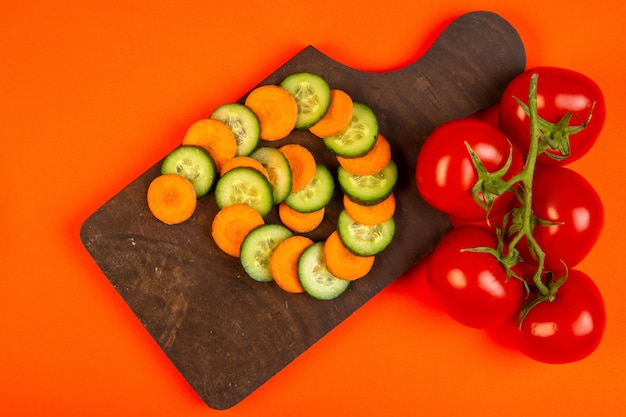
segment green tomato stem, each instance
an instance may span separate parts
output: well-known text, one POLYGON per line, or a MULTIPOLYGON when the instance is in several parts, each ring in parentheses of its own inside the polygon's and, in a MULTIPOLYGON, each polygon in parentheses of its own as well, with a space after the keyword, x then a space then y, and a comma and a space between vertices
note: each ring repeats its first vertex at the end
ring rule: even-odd
POLYGON ((533 74, 530 84, 529 93, 529 101, 530 143, 528 156, 523 170, 524 174, 522 181, 524 189, 523 201, 522 230, 526 236, 527 242, 536 253, 538 265, 537 270, 533 276, 533 281, 539 292, 543 295, 547 295, 550 291, 548 287, 542 282, 541 278, 544 264, 545 254, 533 237, 532 212, 532 187, 536 162, 538 156, 540 140, 539 141, 540 133, 537 104, 537 84, 538 74, 533 74))
POLYGON ((530 81, 528 100, 528 111, 530 126, 530 142, 528 154, 523 169, 506 183, 508 187, 513 187, 517 184, 521 184, 522 189, 521 226, 509 243, 508 248, 508 253, 511 254, 517 253, 514 249, 524 236, 527 243, 536 256, 538 265, 537 270, 532 278, 538 292, 543 295, 549 294, 550 290, 542 281, 542 273, 545 260, 545 254, 536 241, 533 236, 532 187, 537 158, 540 151, 540 126, 537 107, 537 84, 538 74, 533 74, 530 81))

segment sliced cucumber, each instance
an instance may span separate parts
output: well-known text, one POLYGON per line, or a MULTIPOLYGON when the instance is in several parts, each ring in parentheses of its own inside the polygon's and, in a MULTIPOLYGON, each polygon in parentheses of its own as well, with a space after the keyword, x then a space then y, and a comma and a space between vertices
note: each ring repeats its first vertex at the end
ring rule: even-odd
POLYGON ((370 175, 364 176, 354 175, 339 165, 337 173, 339 185, 345 195, 353 201, 363 205, 373 205, 382 201, 392 193, 398 177, 397 165, 391 160, 380 172, 370 175))
POLYGON ((249 205, 260 213, 264 217, 270 212, 273 206, 273 201, 272 188, 266 177, 257 170, 245 167, 240 167, 227 172, 218 180, 216 185, 215 194, 217 204, 220 209, 229 205, 241 203, 249 205))
POLYGON ((276 224, 265 224, 256 227, 246 235, 241 245, 240 256, 240 260, 243 268, 250 277, 261 282, 268 282, 274 280, 270 268, 270 256, 272 251, 279 243, 293 235, 291 231, 282 225, 276 224))
POLYGON ((257 147, 260 137, 260 123, 258 118, 254 112, 248 107, 242 104, 236 103, 229 103, 218 106, 213 112, 210 117, 221 121, 227 125, 235 137, 237 144, 236 156, 248 156, 257 147))
POLYGON ((259 147, 249 156, 260 162, 266 168, 273 191, 273 196, 274 204, 280 203, 288 196, 291 191, 292 185, 292 173, 288 161, 282 152, 275 148, 269 147, 259 147))
POLYGON ((300 256, 298 261, 297 272, 299 280, 306 293, 317 299, 324 300, 334 299, 346 291, 351 281, 341 279, 329 272, 325 264, 323 252, 323 246, 324 242, 317 242, 305 249, 300 256))
POLYGON ((338 216, 337 230, 342 241, 347 248, 356 255, 365 256, 370 256, 375 255, 383 251, 391 242, 395 233, 395 220, 392 218, 380 224, 374 225, 365 225, 358 223, 349 216, 344 209, 338 216))
POLYGON ((378 121, 374 113, 369 107, 362 103, 354 102, 352 118, 350 123, 346 129, 337 135, 328 137, 323 139, 326 146, 330 151, 339 156, 346 157, 358 157, 364 155, 372 149, 377 139, 379 129, 378 125, 378 121))
POLYGON ((161 174, 177 174, 183 176, 191 182, 198 198, 202 197, 208 193, 213 185, 217 174, 215 162, 208 152, 202 148, 191 145, 183 145, 170 152, 164 159, 161 166, 161 174))
POLYGON ((280 86, 290 92, 294 97, 298 106, 298 115, 295 127, 297 129, 307 129, 319 121, 326 113, 331 101, 330 85, 323 78, 318 75, 306 72, 300 72, 289 75, 281 82, 280 86))
POLYGON ((334 180, 332 175, 328 169, 322 164, 316 164, 316 171, 312 180, 301 190, 297 192, 289 194, 284 201, 286 205, 296 211, 305 213, 319 210, 327 205, 332 199, 334 191, 334 180))

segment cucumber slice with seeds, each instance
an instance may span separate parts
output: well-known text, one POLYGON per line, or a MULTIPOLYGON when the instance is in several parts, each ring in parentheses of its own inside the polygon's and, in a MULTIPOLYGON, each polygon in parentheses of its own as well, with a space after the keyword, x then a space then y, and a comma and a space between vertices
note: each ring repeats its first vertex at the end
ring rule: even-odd
POLYGON ((259 147, 249 156, 260 162, 265 168, 269 176, 270 183, 272 187, 274 204, 280 203, 290 194, 292 186, 292 173, 288 161, 282 152, 275 148, 269 147, 259 147))
POLYGON ((337 297, 346 291, 351 281, 341 279, 332 274, 327 268, 325 264, 323 252, 323 241, 312 244, 303 251, 298 260, 297 270, 298 278, 302 286, 306 293, 315 298, 321 300, 330 300, 337 297))
POLYGON ((183 145, 170 152, 164 159, 161 166, 161 174, 177 174, 183 176, 191 182, 198 198, 207 194, 210 190, 214 183, 217 173, 215 162, 208 152, 202 148, 191 145, 183 145))
POLYGON ((337 135, 328 137, 323 139, 326 147, 336 155, 349 158, 363 156, 372 149, 376 141, 379 129, 378 125, 378 121, 374 113, 369 107, 362 103, 354 102, 352 118, 350 123, 346 129, 337 135))
POLYGON ((248 107, 239 103, 229 103, 218 106, 213 112, 210 117, 221 121, 227 125, 235 137, 237 144, 236 156, 247 156, 257 147, 260 137, 260 123, 258 118, 254 112, 248 107))
POLYGON ((274 281, 270 268, 270 256, 273 249, 284 240, 294 235, 290 230, 283 226, 278 224, 264 224, 257 227, 250 231, 244 239, 241 245, 240 256, 240 261, 244 269, 249 276, 257 281, 264 282, 274 281))
POLYGON ((364 225, 357 222, 349 216, 344 209, 338 216, 337 230, 341 240, 348 249, 355 254, 361 256, 370 256, 375 255, 383 251, 391 242, 395 234, 395 220, 392 218, 380 224, 374 225, 364 225))
POLYGON ((307 129, 319 121, 326 113, 331 101, 330 85, 323 78, 318 75, 306 72, 300 72, 289 75, 281 82, 280 86, 290 92, 294 97, 298 106, 298 115, 295 127, 297 129, 307 129))
POLYGON ((371 175, 361 176, 352 174, 341 166, 338 167, 338 180, 340 187, 345 195, 352 200, 363 205, 372 205, 384 200, 391 194, 397 181, 398 175, 397 165, 391 160, 380 172, 371 175))
POLYGON ((332 199, 334 191, 334 180, 329 170, 324 165, 316 164, 316 171, 312 180, 301 190, 297 192, 289 194, 284 201, 286 205, 295 210, 304 213, 317 211, 326 206, 332 199))
POLYGON ((247 204, 259 212, 264 217, 270 212, 273 207, 273 201, 272 188, 265 176, 255 169, 244 167, 240 167, 227 172, 217 181, 215 192, 215 196, 217 204, 220 209, 227 206, 235 204, 247 204))

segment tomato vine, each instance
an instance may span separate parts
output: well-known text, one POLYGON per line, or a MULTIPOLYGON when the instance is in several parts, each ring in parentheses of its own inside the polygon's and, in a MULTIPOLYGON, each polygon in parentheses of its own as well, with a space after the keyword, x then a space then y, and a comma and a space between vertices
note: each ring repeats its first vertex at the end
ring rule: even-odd
POLYGON ((521 73, 508 84, 497 107, 497 120, 483 118, 480 114, 447 122, 434 130, 423 144, 417 159, 416 184, 422 197, 435 208, 449 215, 453 228, 438 244, 428 262, 427 273, 428 286, 450 317, 467 326, 484 329, 517 324, 516 342, 520 350, 531 358, 548 363, 561 363, 579 360, 590 354, 601 341, 607 316, 601 294, 591 278, 575 267, 589 252, 599 237, 604 221, 604 211, 600 198, 591 185, 580 174, 563 166, 579 158, 589 150, 601 131, 605 117, 605 103, 601 90, 592 80, 580 73, 556 67, 538 67, 521 73), (527 104, 518 98, 526 96, 527 104))
POLYGON ((529 311, 540 303, 554 301, 557 292, 567 279, 567 265, 562 276, 555 280, 554 272, 544 270, 545 253, 533 235, 535 224, 548 225, 552 223, 534 216, 532 208, 533 190, 533 181, 538 157, 549 149, 560 150, 562 155, 550 157, 557 159, 565 159, 569 153, 569 135, 582 131, 592 118, 592 111, 581 125, 569 126, 569 121, 573 114, 568 113, 557 123, 550 123, 538 115, 537 96, 538 73, 531 75, 528 91, 528 104, 524 104, 520 99, 516 98, 517 102, 529 118, 530 128, 530 137, 528 153, 522 170, 507 180, 503 180, 503 174, 508 171, 511 161, 511 156, 504 167, 492 173, 485 169, 479 157, 470 146, 466 144, 479 178, 472 191, 475 200, 486 209, 487 220, 489 215, 490 203, 495 197, 507 192, 514 192, 521 206, 513 209, 505 216, 505 224, 497 227, 499 240, 497 248, 473 248, 469 250, 490 253, 506 268, 508 275, 523 280, 529 291, 526 281, 513 272, 512 267, 525 260, 520 257, 517 246, 524 238, 527 242, 530 252, 537 262, 537 267, 531 279, 537 294, 521 307, 518 325, 521 329, 522 322, 529 311), (547 277, 546 282, 542 281, 545 274, 547 277), (506 221, 511 221, 512 225, 507 225, 506 221))

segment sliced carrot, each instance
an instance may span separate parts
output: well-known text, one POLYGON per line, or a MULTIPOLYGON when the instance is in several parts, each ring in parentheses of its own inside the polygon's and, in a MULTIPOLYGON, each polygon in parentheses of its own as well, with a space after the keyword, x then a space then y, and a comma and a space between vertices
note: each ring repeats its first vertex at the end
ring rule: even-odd
POLYGON ((353 102, 350 96, 342 90, 332 89, 330 106, 325 114, 316 124, 309 128, 309 131, 320 138, 330 137, 341 133, 349 124, 352 118, 353 106, 353 102))
POLYGON ((373 225, 380 224, 390 219, 394 215, 396 207, 396 200, 394 194, 390 194, 386 199, 376 204, 367 206, 359 204, 353 201, 344 194, 343 201, 343 205, 348 215, 358 223, 365 225, 373 225))
POLYGON ((329 271, 334 275, 339 278, 347 280, 355 280, 363 277, 369 273, 373 266, 375 260, 375 256, 359 256, 354 254, 347 249, 341 240, 336 230, 330 234, 324 243, 323 250, 325 264, 329 271))
POLYGON ((212 236, 217 246, 227 254, 235 257, 239 257, 241 244, 246 235, 253 229, 265 223, 262 216, 253 208, 245 204, 234 204, 223 208, 216 214, 212 223, 212 236))
POLYGON ((261 173, 269 180, 269 175, 267 171, 263 165, 257 160, 251 157, 247 156, 236 156, 224 162, 219 173, 223 176, 227 172, 235 168, 242 167, 246 167, 255 169, 261 173))
POLYGON ((196 121, 189 127, 182 141, 184 145, 194 145, 199 146, 207 150, 213 158, 216 164, 218 170, 220 170, 222 165, 225 161, 234 157, 237 150, 237 143, 234 135, 227 125, 219 120, 207 118, 196 121))
POLYGON ((147 203, 152 214, 158 219, 164 223, 172 225, 181 223, 189 219, 195 211, 197 199, 193 185, 188 179, 176 174, 165 174, 157 177, 151 181, 147 191, 147 203))
POLYGON ((314 177, 316 170, 316 162, 314 156, 308 149, 301 145, 297 144, 288 144, 279 148, 288 161, 292 175, 292 192, 297 192, 303 189, 314 177))
POLYGON ((391 148, 389 142, 380 134, 379 134, 372 149, 366 154, 362 156, 354 158, 336 157, 341 166, 354 175, 358 175, 362 176, 371 175, 378 172, 384 168, 391 158, 391 148))
POLYGON ((287 136, 294 128, 296 123, 298 112, 297 104, 295 99, 288 91, 277 85, 269 85, 259 86, 250 92, 245 101, 245 105, 254 111, 258 118, 261 126, 260 138, 269 141, 273 141, 281 139, 287 136))
POLYGON ((300 233, 306 233, 312 231, 320 225, 324 218, 325 212, 325 208, 313 212, 305 213, 295 211, 283 202, 278 205, 279 217, 282 223, 293 232, 300 233))
POLYGON ((270 256, 270 270, 276 284, 285 291, 293 293, 302 293, 304 290, 298 278, 297 269, 298 259, 303 251, 308 247, 314 243, 311 239, 300 235, 295 235, 284 240, 275 247, 270 256))

